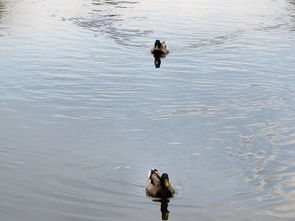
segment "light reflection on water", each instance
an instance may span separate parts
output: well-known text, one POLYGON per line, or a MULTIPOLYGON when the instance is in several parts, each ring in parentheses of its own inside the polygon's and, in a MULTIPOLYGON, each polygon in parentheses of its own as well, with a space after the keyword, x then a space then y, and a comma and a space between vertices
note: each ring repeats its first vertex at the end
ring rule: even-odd
POLYGON ((13 1, 0 1, 0 20, 1 66, 0 101, 1 105, 0 166, 1 220, 95 220, 134 219, 149 220, 161 218, 161 203, 145 196, 144 186, 148 170, 152 167, 168 172, 177 190, 176 197, 169 201, 169 220, 226 220, 291 220, 295 218, 294 154, 295 132, 294 92, 294 1, 239 1, 235 2, 191 1, 185 2, 176 0, 172 2, 136 1, 83 1, 79 0, 13 1), (155 69, 149 50, 157 38, 168 41, 171 52, 162 62, 161 69, 155 69))

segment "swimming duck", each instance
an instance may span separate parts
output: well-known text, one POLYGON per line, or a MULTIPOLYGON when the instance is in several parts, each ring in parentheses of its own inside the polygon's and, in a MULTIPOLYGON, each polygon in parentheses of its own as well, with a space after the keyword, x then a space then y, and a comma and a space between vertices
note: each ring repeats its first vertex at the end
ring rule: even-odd
POLYGON ((155 169, 151 169, 149 172, 148 181, 147 179, 146 187, 146 191, 147 195, 154 197, 162 198, 163 199, 171 197, 175 194, 175 191, 171 184, 170 184, 168 175, 167 173, 163 173, 162 176, 159 171, 155 169))
POLYGON ((160 40, 156 40, 154 44, 154 46, 151 51, 152 54, 156 57, 165 57, 169 52, 168 46, 165 40, 161 43, 160 40))

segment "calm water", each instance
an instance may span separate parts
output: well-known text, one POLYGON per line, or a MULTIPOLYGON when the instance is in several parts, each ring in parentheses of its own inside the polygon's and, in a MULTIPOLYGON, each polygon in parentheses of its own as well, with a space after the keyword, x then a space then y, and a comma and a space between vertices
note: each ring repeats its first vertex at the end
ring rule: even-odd
POLYGON ((177 189, 177 195, 168 203, 169 220, 194 221, 268 221, 295 220, 295 12, 295 0, 219 0, 174 0, 170 1, 138 0, 0 0, 0 215, 0 220, 8 221, 55 220, 59 221, 122 220, 161 220, 160 203, 145 195, 144 187, 148 170, 152 167, 169 173, 171 181, 177 189), (156 69, 150 51, 155 39, 167 40, 171 52, 162 62, 161 68, 156 69))

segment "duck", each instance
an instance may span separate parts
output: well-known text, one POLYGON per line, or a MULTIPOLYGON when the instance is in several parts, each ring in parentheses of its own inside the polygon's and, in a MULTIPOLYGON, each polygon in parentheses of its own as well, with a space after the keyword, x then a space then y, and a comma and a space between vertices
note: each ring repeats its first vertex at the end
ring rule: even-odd
POLYGON ((154 56, 155 57, 165 57, 169 52, 168 46, 166 41, 160 42, 160 40, 156 40, 154 44, 154 46, 151 50, 151 52, 154 56))
POLYGON ((175 192, 175 190, 171 184, 169 180, 169 177, 167 173, 163 173, 161 176, 160 172, 156 169, 150 169, 148 179, 146 183, 146 193, 148 196, 155 197, 163 199, 166 199, 171 197, 174 196, 175 192))

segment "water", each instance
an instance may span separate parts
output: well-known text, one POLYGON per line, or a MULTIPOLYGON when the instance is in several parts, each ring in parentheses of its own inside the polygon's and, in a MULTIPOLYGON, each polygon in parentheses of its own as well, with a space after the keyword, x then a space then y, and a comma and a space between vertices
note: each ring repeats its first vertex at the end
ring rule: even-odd
POLYGON ((12 221, 23 220, 161 220, 161 203, 145 196, 144 186, 149 168, 153 167, 169 173, 171 181, 177 189, 177 194, 168 204, 169 220, 245 221, 249 220, 270 221, 295 220, 295 110, 294 105, 295 83, 295 2, 291 0, 231 1, 192 0, 180 1, 129 0, 125 1, 102 0, 0 0, 0 7, 0 123, 0 219, 12 221), (150 51, 155 39, 167 40, 171 53, 162 61, 161 68, 156 69, 150 51))

